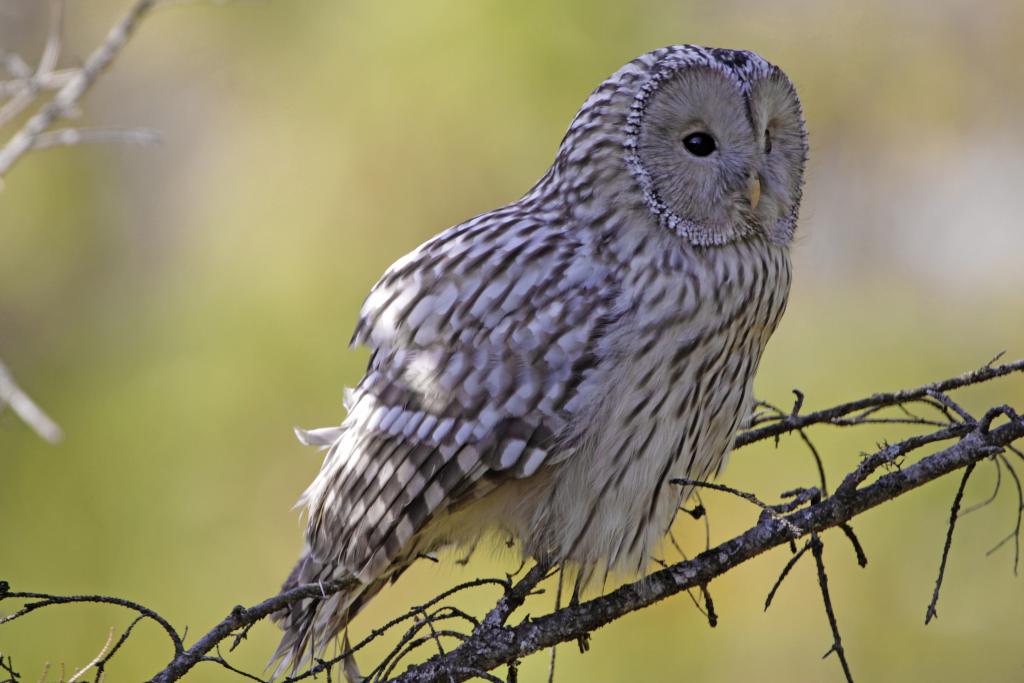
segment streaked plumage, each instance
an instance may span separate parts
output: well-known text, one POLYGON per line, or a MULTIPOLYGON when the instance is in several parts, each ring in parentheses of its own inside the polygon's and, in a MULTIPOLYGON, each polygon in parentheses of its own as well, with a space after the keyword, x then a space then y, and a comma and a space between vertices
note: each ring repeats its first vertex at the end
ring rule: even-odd
POLYGON ((373 350, 366 376, 346 397, 347 416, 341 426, 305 433, 306 442, 328 448, 322 469, 302 498, 309 512, 306 549, 286 585, 355 575, 363 588, 305 603, 277 616, 286 633, 276 656, 286 665, 322 648, 389 579, 398 575, 417 555, 451 544, 471 545, 485 532, 497 529, 518 539, 527 554, 570 564, 585 573, 644 570, 686 493, 667 483, 674 477, 707 478, 720 471, 737 427, 750 409, 752 380, 765 345, 783 313, 791 279, 788 248, 797 220, 807 140, 798 99, 785 74, 753 53, 682 45, 651 51, 626 65, 593 91, 573 121, 551 168, 522 199, 446 230, 392 265, 366 298, 352 342, 373 350), (714 152, 697 157, 683 141, 695 131, 713 137, 714 152))

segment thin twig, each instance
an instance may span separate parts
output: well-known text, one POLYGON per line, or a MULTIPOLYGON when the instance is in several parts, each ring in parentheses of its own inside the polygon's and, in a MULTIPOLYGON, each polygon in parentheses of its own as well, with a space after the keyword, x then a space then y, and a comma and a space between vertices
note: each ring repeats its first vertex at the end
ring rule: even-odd
POLYGON ((40 437, 50 443, 58 443, 63 437, 62 430, 17 384, 6 366, 0 361, 0 412, 6 406, 10 407, 13 412, 40 437))
POLYGON ((75 683, 90 669, 104 659, 107 652, 113 642, 114 634, 114 629, 112 626, 109 631, 108 638, 98 654, 87 664, 80 669, 68 679, 67 683, 75 683))
POLYGON ((146 617, 139 615, 131 622, 111 649, 94 664, 97 670, 96 683, 100 682, 105 672, 106 665, 110 660, 120 649, 128 639, 136 625, 146 617))
POLYGON ((699 588, 704 600, 706 612, 705 613, 711 628, 715 628, 718 623, 718 616, 715 610, 714 603, 707 584, 700 584, 699 588))
MULTIPOLYGON (((717 615, 714 620, 716 623, 712 623, 712 615, 709 614, 697 598, 692 589, 687 589, 686 593, 695 608, 707 619, 712 627, 716 626, 717 620, 717 615)), ((676 550, 682 560, 688 560, 689 557, 682 548, 675 536, 674 532, 670 527, 668 535, 670 542, 676 550)), ((670 567, 670 563, 656 560, 655 561, 664 568, 670 567)))
POLYGON ((977 464, 972 462, 966 466, 951 507, 946 536, 932 598, 927 608, 925 620, 926 625, 937 616, 936 607, 951 546, 954 531, 959 514, 960 506, 967 483, 977 464))
MULTIPOLYGON (((1014 540, 1014 574, 1017 575, 1019 570, 1021 529, 1024 516, 1024 486, 1022 486, 1021 480, 1015 469, 1005 456, 999 455, 998 457, 1009 472, 1015 485, 1017 496, 1017 510, 1015 528, 985 554, 990 555, 997 551, 1010 540, 1014 540)), ((1024 459, 1024 454, 1012 446, 1006 446, 1009 450, 1024 459)))
POLYGON ((766 598, 763 610, 767 611, 771 605, 778 590, 781 586, 785 579, 798 562, 810 548, 810 543, 808 542, 799 550, 794 553, 783 568, 770 590, 766 598))
POLYGON ((140 128, 63 128, 45 132, 38 135, 33 144, 33 149, 44 149, 62 146, 77 146, 87 144, 105 144, 115 142, 144 145, 158 143, 161 139, 159 133, 150 129, 140 128))
POLYGON ((33 88, 38 92, 60 90, 78 70, 74 68, 68 68, 51 71, 45 74, 29 74, 4 81, 0 81, 0 98, 12 97, 29 88, 33 88))
POLYGON ((11 658, 8 654, 5 661, 4 655, 0 652, 0 673, 6 674, 7 678, 1 681, 0 683, 18 683, 21 677, 19 673, 13 668, 13 663, 11 658))
POLYGON ((828 580, 823 558, 823 545, 817 533, 812 533, 809 543, 816 564, 818 580, 824 607, 833 637, 833 644, 829 651, 824 654, 825 658, 834 652, 839 659, 843 672, 848 683, 854 683, 852 675, 842 642, 838 625, 828 588, 828 580))
MULTIPOLYGON (((561 602, 565 569, 563 565, 559 567, 557 587, 555 597, 555 604, 554 611, 561 610, 561 602)), ((557 645, 551 648, 547 681, 550 683, 554 683, 556 662, 557 645)))
POLYGON ((735 446, 740 447, 754 442, 788 433, 816 424, 829 424, 837 419, 868 408, 882 408, 909 402, 928 396, 929 391, 946 392, 967 386, 984 382, 1013 373, 1024 372, 1024 358, 1013 362, 996 366, 988 365, 960 376, 924 385, 913 389, 884 393, 878 393, 868 397, 804 415, 790 415, 768 424, 739 434, 735 441, 735 446))
POLYGON ((11 591, 7 581, 0 581, 0 601, 11 599, 18 600, 32 600, 11 614, 0 617, 0 625, 17 620, 37 610, 55 605, 92 603, 116 605, 136 612, 160 625, 171 640, 176 654, 183 652, 182 638, 166 619, 151 609, 132 601, 120 598, 100 595, 79 595, 63 596, 40 593, 11 591))
POLYGON ((964 509, 960 512, 960 518, 987 507, 995 501, 1001 488, 1002 480, 1002 457, 998 457, 991 460, 996 473, 996 478, 993 490, 989 497, 982 501, 972 505, 964 509))
POLYGON ((868 559, 859 539, 849 523, 844 523, 837 525, 850 542, 854 550, 858 565, 862 568, 866 567, 868 563, 868 559))
POLYGON ((755 495, 749 492, 742 491, 725 485, 697 480, 684 478, 671 479, 669 483, 682 486, 694 486, 727 493, 743 499, 762 509, 763 513, 766 513, 778 516, 777 506, 773 506, 763 502, 755 495))
POLYGON ((819 478, 821 492, 826 495, 828 494, 828 488, 824 465, 822 458, 817 448, 811 440, 804 429, 798 429, 797 433, 808 449, 811 454, 816 466, 819 478))

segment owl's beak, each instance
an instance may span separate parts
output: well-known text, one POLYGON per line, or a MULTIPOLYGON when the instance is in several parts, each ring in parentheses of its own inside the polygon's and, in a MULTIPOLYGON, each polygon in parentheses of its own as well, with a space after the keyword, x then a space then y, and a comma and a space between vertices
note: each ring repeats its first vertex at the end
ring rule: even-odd
POLYGON ((756 209, 759 203, 761 195, 761 186, 759 174, 752 174, 748 182, 748 195, 752 209, 756 209))

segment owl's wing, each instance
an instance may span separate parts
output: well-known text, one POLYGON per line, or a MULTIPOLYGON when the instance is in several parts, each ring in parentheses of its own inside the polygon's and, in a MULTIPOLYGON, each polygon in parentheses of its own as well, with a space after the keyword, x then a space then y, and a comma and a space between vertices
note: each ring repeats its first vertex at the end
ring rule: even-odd
POLYGON ((530 216, 512 206, 449 229, 393 265, 373 289, 364 304, 352 343, 370 346, 372 355, 366 376, 347 397, 348 416, 339 429, 318 438, 331 442, 322 470, 303 498, 310 510, 309 542, 315 557, 337 561, 365 581, 379 575, 435 513, 474 495, 474 486, 484 477, 526 477, 559 457, 558 437, 579 403, 576 390, 595 365, 594 346, 608 321, 614 296, 605 271, 558 222, 530 216))

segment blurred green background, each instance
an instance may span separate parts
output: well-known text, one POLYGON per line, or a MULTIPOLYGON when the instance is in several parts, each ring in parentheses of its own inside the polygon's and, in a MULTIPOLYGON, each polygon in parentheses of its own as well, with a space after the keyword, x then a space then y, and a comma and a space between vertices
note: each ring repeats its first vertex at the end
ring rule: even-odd
MULTIPOLYGON (((0 576, 19 590, 112 593, 144 602, 195 637, 239 603, 252 603, 275 592, 301 546, 300 516, 289 509, 318 468, 319 455, 295 442, 290 429, 340 421, 342 387, 357 382, 367 355, 345 349, 363 295, 389 263, 440 229, 520 196, 546 168, 567 124, 591 89, 632 56, 669 43, 690 42, 755 50, 786 69, 802 96, 812 140, 790 309, 767 352, 757 384, 758 396, 788 405, 793 386, 806 391, 809 407, 960 373, 1001 351, 1024 357, 1024 199, 1024 71, 1024 4, 1015 1, 717 2, 279 0, 170 6, 150 16, 105 79, 84 99, 82 125, 143 125, 162 131, 160 147, 100 146, 34 152, 13 170, 0 197, 0 357, 67 432, 63 444, 49 447, 8 414, 0 416, 0 576)), ((923 625, 956 481, 950 479, 914 493, 856 521, 871 563, 862 571, 839 533, 825 535, 833 596, 854 673, 860 681, 1024 680, 1024 583, 1013 575, 1012 546, 986 558, 984 552, 1014 527, 1011 491, 959 526, 936 623, 923 625)), ((711 584, 721 623, 713 630, 683 595, 595 632, 589 655, 561 647, 557 681, 840 681, 838 662, 819 659, 831 643, 811 562, 798 567, 766 614, 762 601, 789 553, 779 549, 711 584)), ((0 628, 0 644, 28 680, 37 680, 45 660, 76 669, 96 654, 111 627, 124 628, 131 618, 120 610, 68 606, 0 628)), ((467 568, 421 563, 380 596, 355 623, 354 636, 460 579, 510 570, 515 562, 481 553, 467 568)), ((723 481, 770 498, 789 487, 815 484, 814 466, 796 439, 778 449, 752 448, 735 453, 723 481)), ((43 44, 47 11, 39 0, 0 0, 0 46, 35 61, 43 44)), ((129 1, 70 0, 64 64, 84 59, 129 1)), ((161 668, 172 652, 156 628, 146 625, 114 661, 107 681, 140 681, 161 668)), ((884 434, 823 431, 819 439, 833 482, 884 434)), ((756 521, 756 509, 708 493, 713 538, 720 540, 756 521)), ((260 670, 277 640, 276 629, 261 623, 231 661, 260 670)), ((964 395, 969 406, 1024 401, 1024 381, 1014 378, 964 395)), ((682 520, 678 529, 691 552, 703 546, 703 524, 682 520)), ((968 489, 968 501, 984 499, 995 478, 986 466, 968 489)), ((541 680, 548 662, 545 654, 525 660, 521 681, 541 680)), ((238 680, 207 664, 188 680, 238 680)), ((550 593, 528 607, 535 615, 551 607, 550 593)), ((481 611, 494 595, 482 591, 469 605, 481 611)), ((383 643, 362 657, 364 668, 385 649, 383 643)))

